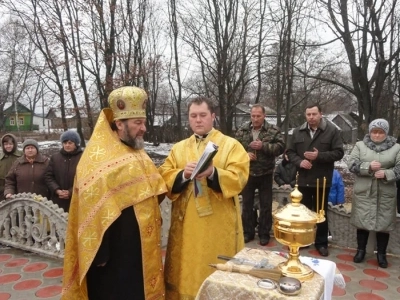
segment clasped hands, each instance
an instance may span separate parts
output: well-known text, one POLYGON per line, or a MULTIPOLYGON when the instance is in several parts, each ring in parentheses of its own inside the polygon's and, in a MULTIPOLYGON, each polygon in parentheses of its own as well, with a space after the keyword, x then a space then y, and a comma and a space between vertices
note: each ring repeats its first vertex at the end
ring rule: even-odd
POLYGON ((69 191, 67 190, 63 190, 59 189, 55 191, 57 192, 56 193, 60 199, 68 199, 70 198, 69 191))
POLYGON ((381 170, 381 163, 377 161, 373 160, 370 164, 370 167, 369 167, 372 172, 374 172, 374 177, 378 179, 382 179, 385 178, 385 174, 384 170, 381 170))
POLYGON ((305 159, 301 161, 300 166, 302 168, 307 169, 311 169, 312 167, 312 161, 316 160, 316 159, 318 156, 318 148, 317 150, 314 146, 313 151, 308 151, 304 152, 304 155, 305 159))
MULTIPOLYGON (((188 162, 185 167, 184 169, 184 173, 183 174, 185 179, 189 180, 194 170, 197 165, 197 162, 188 162)), ((194 178, 200 180, 204 178, 206 178, 212 175, 213 173, 214 167, 212 162, 211 162, 207 169, 201 173, 200 173, 194 178)))
POLYGON ((252 141, 249 145, 252 149, 257 150, 261 150, 263 145, 262 141, 260 140, 254 140, 256 141, 252 141))
MULTIPOLYGON (((253 141, 249 144, 250 148, 254 150, 261 150, 263 146, 263 145, 262 141, 257 139, 258 140, 253 141)), ((257 159, 256 153, 250 152, 248 152, 249 157, 251 161, 252 161, 257 159)))

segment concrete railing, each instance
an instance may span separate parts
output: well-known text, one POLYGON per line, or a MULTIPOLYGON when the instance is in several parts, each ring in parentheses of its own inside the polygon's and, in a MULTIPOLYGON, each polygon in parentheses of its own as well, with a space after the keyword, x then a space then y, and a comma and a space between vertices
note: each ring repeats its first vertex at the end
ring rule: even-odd
MULTIPOLYGON (((28 193, 13 195, 11 199, 0 202, 0 243, 9 246, 56 258, 64 258, 64 251, 65 235, 67 226, 68 214, 51 201, 43 197, 28 193)), ((329 203, 327 212, 330 232, 332 236, 331 243, 341 247, 356 248, 356 229, 350 223, 351 204, 346 204, 343 206, 333 206, 329 203)), ((169 229, 171 221, 171 200, 165 199, 160 205, 163 221, 161 236, 162 247, 166 247, 168 240, 169 229)), ((274 209, 284 205, 290 201, 290 192, 293 190, 274 186, 273 191, 274 209)), ((391 234, 387 252, 393 254, 400 254, 400 218, 397 218, 396 225, 396 229, 391 234)), ((370 234, 368 252, 372 252, 375 247, 375 234, 370 234)))
MULTIPOLYGON (((337 246, 356 249, 357 247, 356 228, 350 224, 351 207, 351 203, 333 206, 330 202, 329 204, 328 211, 328 224, 332 237, 331 242, 337 246)), ((387 249, 387 253, 398 255, 400 255, 400 218, 396 218, 395 230, 391 231, 389 242, 387 249)), ((376 236, 374 232, 370 232, 367 248, 367 253, 373 253, 376 247, 376 236)))
POLYGON ((0 243, 9 246, 56 258, 63 258, 64 252, 65 237, 68 218, 68 214, 51 201, 39 195, 28 193, 15 194, 9 199, 0 202, 0 243))
MULTIPOLYGON (((6 245, 17 248, 56 258, 63 258, 64 254, 64 246, 68 215, 64 211, 51 201, 38 195, 26 193, 14 195, 10 199, 0 202, 0 243, 6 245)), ((169 230, 171 222, 171 211, 172 205, 170 200, 166 198, 160 205, 163 221, 161 236, 162 247, 166 247, 168 240, 169 230)), ((274 201, 283 206, 289 198, 290 189, 274 187, 273 191, 274 201)))

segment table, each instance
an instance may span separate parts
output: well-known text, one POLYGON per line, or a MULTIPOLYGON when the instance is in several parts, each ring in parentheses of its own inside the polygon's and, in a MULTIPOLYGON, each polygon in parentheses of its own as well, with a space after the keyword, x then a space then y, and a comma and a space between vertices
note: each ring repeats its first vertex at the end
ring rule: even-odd
MULTIPOLYGON (((199 290, 195 300, 244 300, 273 299, 279 300, 283 299, 300 300, 318 300, 324 298, 324 278, 316 272, 312 279, 307 281, 302 282, 302 290, 297 296, 286 296, 275 290, 269 290, 258 287, 257 282, 260 279, 246 274, 232 273, 217 270, 205 280, 199 290)), ((268 259, 269 264, 276 265, 282 262, 286 261, 286 259, 270 251, 259 249, 245 248, 235 255, 236 258, 244 258, 259 261, 264 258, 268 259)))

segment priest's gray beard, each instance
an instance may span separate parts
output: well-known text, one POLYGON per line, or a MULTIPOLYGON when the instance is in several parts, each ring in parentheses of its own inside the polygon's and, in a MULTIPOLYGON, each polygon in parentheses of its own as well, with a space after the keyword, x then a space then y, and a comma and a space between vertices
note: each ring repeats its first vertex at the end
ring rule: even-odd
POLYGON ((144 140, 142 136, 137 137, 133 137, 129 132, 127 124, 125 122, 124 131, 124 136, 122 140, 128 145, 134 149, 139 150, 144 148, 144 140))
POLYGON ((124 142, 129 146, 136 150, 139 150, 144 148, 144 141, 142 137, 138 137, 132 138, 134 137, 129 137, 128 139, 124 139, 124 142))

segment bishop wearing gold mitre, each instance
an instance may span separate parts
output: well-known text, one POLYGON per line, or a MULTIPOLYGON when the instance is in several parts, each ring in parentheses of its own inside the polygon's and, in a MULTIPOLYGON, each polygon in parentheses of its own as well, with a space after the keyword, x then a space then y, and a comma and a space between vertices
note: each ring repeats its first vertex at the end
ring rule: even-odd
POLYGON ((143 149, 144 145, 143 135, 146 131, 146 110, 147 93, 139 88, 130 86, 117 89, 110 93, 108 100, 110 107, 102 110, 98 119, 92 135, 77 167, 69 215, 64 262, 64 270, 62 300, 141 299, 164 299, 164 287, 162 259, 160 245, 161 220, 159 201, 167 191, 164 181, 150 158, 143 149))

